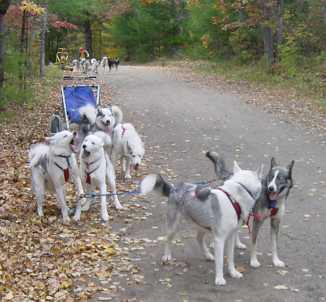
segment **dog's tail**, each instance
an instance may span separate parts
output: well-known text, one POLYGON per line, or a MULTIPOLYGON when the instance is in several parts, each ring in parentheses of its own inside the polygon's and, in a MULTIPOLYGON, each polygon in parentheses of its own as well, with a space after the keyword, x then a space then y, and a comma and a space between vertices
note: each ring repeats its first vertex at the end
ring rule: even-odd
POLYGON ((153 191, 154 190, 164 196, 169 197, 169 196, 173 189, 173 185, 165 180, 164 179, 160 174, 150 174, 146 176, 145 176, 143 180, 140 183, 139 190, 140 188, 140 193, 141 195, 145 195, 153 191))
POLYGON ((49 150, 49 146, 48 146, 44 144, 33 144, 30 149, 29 152, 28 156, 29 158, 29 164, 30 168, 32 168, 38 166, 41 162, 41 161, 47 157, 49 150))
POLYGON ((79 110, 79 113, 81 117, 81 121, 84 117, 85 118, 89 121, 90 124, 95 124, 97 113, 96 108, 94 106, 90 105, 84 105, 86 106, 82 106, 79 110))
POLYGON ((116 124, 122 123, 123 118, 123 114, 121 110, 118 106, 114 105, 112 107, 112 112, 115 118, 116 122, 116 124))
POLYGON ((206 154, 206 157, 212 161, 214 165, 214 168, 217 179, 225 181, 226 180, 231 177, 232 173, 231 172, 227 170, 224 159, 220 157, 217 153, 212 151, 208 151, 206 154))

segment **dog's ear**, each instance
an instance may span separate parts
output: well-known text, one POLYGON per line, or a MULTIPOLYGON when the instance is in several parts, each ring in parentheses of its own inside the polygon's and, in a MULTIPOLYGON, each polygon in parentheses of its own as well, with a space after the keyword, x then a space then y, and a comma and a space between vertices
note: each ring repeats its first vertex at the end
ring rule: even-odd
POLYGON ((292 172, 295 161, 293 159, 288 166, 287 167, 287 168, 289 172, 289 178, 292 178, 292 172))
POLYGON ((233 174, 235 174, 241 171, 241 168, 240 167, 236 161, 234 161, 233 174))
POLYGON ((97 117, 103 117, 104 115, 101 108, 99 106, 97 109, 97 117))
POLYGON ((277 164, 276 161, 274 157, 272 157, 271 160, 271 165, 270 169, 274 169, 272 168, 278 165, 277 164))
POLYGON ((290 191, 293 186, 293 183, 292 172, 295 161, 293 159, 287 167, 288 171, 288 177, 289 185, 285 198, 286 199, 288 198, 290 191))
POLYGON ((89 121, 88 117, 84 114, 82 115, 80 121, 81 119, 81 123, 89 123, 89 121))
POLYGON ((261 164, 261 165, 256 171, 257 174, 259 179, 262 180, 263 178, 264 164, 261 164))

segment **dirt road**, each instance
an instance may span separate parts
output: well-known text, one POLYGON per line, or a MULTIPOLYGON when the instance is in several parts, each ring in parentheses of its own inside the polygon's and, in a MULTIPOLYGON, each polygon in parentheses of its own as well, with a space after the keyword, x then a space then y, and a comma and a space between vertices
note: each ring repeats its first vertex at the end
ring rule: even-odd
MULTIPOLYGON (((133 239, 144 239, 144 249, 133 251, 132 258, 144 276, 144 282, 126 289, 119 297, 119 301, 136 297, 137 301, 159 302, 172 301, 195 301, 199 302, 220 301, 326 301, 326 242, 325 238, 326 214, 326 180, 325 143, 317 134, 313 134, 299 122, 295 124, 280 119, 275 115, 266 113, 260 108, 247 104, 245 99, 217 87, 211 87, 181 78, 158 67, 122 66, 118 71, 107 74, 103 77, 112 88, 113 102, 121 106, 125 115, 125 120, 134 123, 143 136, 146 146, 146 157, 150 163, 150 171, 167 173, 172 181, 210 179, 214 177, 212 166, 204 156, 204 151, 215 150, 224 155, 229 167, 236 158, 241 166, 247 168, 256 168, 263 162, 267 168, 272 155, 282 164, 287 164, 292 158, 296 161, 294 169, 295 186, 289 199, 280 237, 280 257, 287 265, 283 270, 271 266, 269 227, 267 222, 258 243, 258 250, 263 254, 259 256, 262 266, 258 269, 249 268, 249 251, 236 251, 236 263, 244 272, 244 279, 236 280, 226 276, 227 286, 217 288, 214 284, 214 263, 207 262, 201 254, 190 225, 183 222, 173 250, 174 262, 170 265, 162 266, 160 261, 163 251, 163 242, 166 204, 164 199, 153 195, 146 197, 150 211, 146 220, 128 225, 124 235, 133 239), (280 284, 282 289, 275 289, 280 284)), ((249 246, 249 240, 247 229, 241 229, 241 238, 249 246)))

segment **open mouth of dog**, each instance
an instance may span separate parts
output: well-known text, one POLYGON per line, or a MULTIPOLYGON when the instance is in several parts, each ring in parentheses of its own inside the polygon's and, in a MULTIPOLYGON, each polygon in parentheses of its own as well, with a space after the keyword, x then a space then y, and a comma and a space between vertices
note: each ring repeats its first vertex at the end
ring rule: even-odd
POLYGON ((135 164, 133 167, 136 172, 139 168, 139 164, 135 164))
POLYGON ((70 148, 73 153, 77 153, 78 152, 77 147, 75 144, 76 143, 75 138, 72 138, 71 142, 70 140, 70 148))
POLYGON ((286 186, 284 186, 280 188, 279 192, 269 192, 268 196, 270 200, 272 200, 276 201, 281 197, 281 193, 285 190, 286 186))
POLYGON ((268 194, 269 199, 272 200, 278 200, 279 196, 279 193, 277 192, 272 192, 268 194))
POLYGON ((82 156, 84 158, 85 158, 89 157, 91 153, 85 149, 83 149, 82 156))

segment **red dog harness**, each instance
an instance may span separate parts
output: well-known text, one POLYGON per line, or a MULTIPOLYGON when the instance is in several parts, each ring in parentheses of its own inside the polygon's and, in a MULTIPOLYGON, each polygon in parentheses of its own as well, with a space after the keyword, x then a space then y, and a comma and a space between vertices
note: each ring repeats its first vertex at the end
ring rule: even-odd
POLYGON ((65 182, 68 182, 70 177, 69 170, 70 166, 71 168, 70 162, 69 160, 70 156, 60 155, 56 155, 57 157, 61 157, 66 159, 67 163, 67 168, 63 168, 56 162, 54 162, 54 163, 59 169, 63 171, 64 177, 65 182))
POLYGON ((122 128, 122 132, 121 136, 123 137, 126 131, 127 131, 127 127, 126 129, 123 125, 122 128))
POLYGON ((237 215, 238 219, 239 222, 241 215, 242 210, 241 212, 241 207, 239 203, 233 199, 231 195, 223 189, 220 187, 218 187, 217 190, 219 190, 223 192, 228 198, 232 205, 237 215))
POLYGON ((86 172, 85 170, 86 176, 86 182, 87 184, 91 184, 91 174, 95 172, 100 166, 100 165, 98 166, 94 169, 90 171, 89 172, 89 167, 93 164, 100 160, 101 159, 98 159, 90 163, 85 163, 86 167, 86 172))

